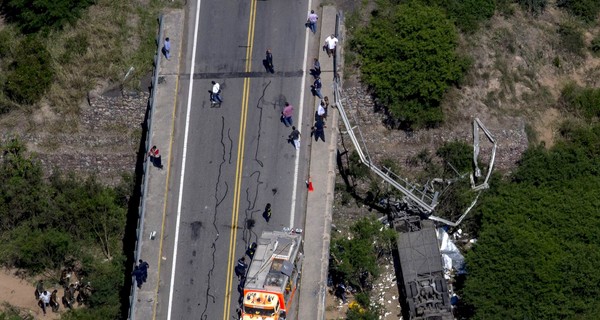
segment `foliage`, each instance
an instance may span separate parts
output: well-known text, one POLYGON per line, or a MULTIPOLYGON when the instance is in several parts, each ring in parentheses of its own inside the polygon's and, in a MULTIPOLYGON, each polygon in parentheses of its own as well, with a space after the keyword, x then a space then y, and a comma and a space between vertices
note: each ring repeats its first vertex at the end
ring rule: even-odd
POLYGON ((95 0, 5 0, 2 5, 2 10, 7 20, 16 23, 24 33, 34 33, 42 30, 47 31, 50 29, 59 29, 68 23, 74 23, 84 9, 95 2, 95 0))
POLYGON ((51 83, 54 75, 54 71, 51 62, 50 54, 46 49, 37 36, 28 36, 20 43, 8 73, 5 87, 4 89, 7 96, 15 102, 26 104, 32 104, 38 101, 47 90, 51 83))
POLYGON ((122 247, 128 198, 131 193, 130 185, 113 189, 102 186, 93 178, 82 180, 73 175, 63 175, 58 173, 45 180, 40 165, 34 158, 26 156, 24 145, 16 139, 3 145, 4 156, 0 165, 0 178, 2 185, 0 189, 0 263, 5 266, 22 268, 31 274, 36 274, 50 270, 58 270, 75 261, 81 266, 78 275, 85 282, 90 282, 95 292, 87 303, 90 308, 78 310, 66 316, 72 319, 114 319, 119 317, 120 307, 119 293, 124 283, 124 259, 122 255, 122 247))
POLYGON ((463 142, 458 141, 446 142, 436 151, 436 155, 444 160, 444 170, 447 172, 451 172, 451 175, 461 174, 472 170, 473 150, 471 146, 463 142))
POLYGON ((563 138, 552 149, 547 150, 541 146, 531 148, 524 154, 519 167, 509 180, 498 183, 482 200, 478 209, 482 217, 482 223, 477 244, 466 256, 469 273, 465 285, 463 296, 466 302, 474 307, 476 319, 574 319, 595 319, 600 304, 596 298, 600 293, 600 270, 596 265, 600 258, 600 201, 597 196, 600 184, 600 125, 589 128, 570 128, 563 131, 563 138))
POLYGON ((563 23, 559 25, 558 33, 560 38, 561 47, 564 51, 580 56, 584 56, 585 52, 584 50, 586 46, 583 33, 577 26, 571 23, 563 23))
POLYGON ((591 41, 590 45, 590 49, 596 56, 600 55, 600 34, 597 34, 591 41))
POLYGON ((356 288, 362 290, 366 290, 370 285, 370 279, 379 276, 379 269, 377 261, 380 254, 384 252, 389 253, 391 251, 395 237, 395 232, 387 228, 374 218, 369 218, 365 217, 353 224, 351 228, 351 237, 347 238, 343 237, 337 238, 332 241, 330 250, 332 258, 329 272, 337 283, 347 283, 356 288))
POLYGON ((381 306, 372 304, 368 294, 363 292, 355 294, 355 301, 351 302, 348 309, 347 314, 346 320, 376 320, 380 319, 381 311, 381 306))
POLYGON ((357 31, 351 43, 351 48, 360 55, 362 79, 372 90, 379 103, 387 107, 393 117, 399 119, 403 127, 418 127, 434 126, 443 120, 443 115, 439 104, 448 87, 460 80, 467 66, 466 60, 459 57, 456 52, 458 38, 456 29, 440 8, 424 6, 415 2, 406 4, 394 5, 378 9, 367 27, 357 31))
POLYGON ((348 174, 354 177, 359 180, 368 177, 369 173, 370 173, 370 169, 361 162, 358 152, 354 150, 350 155, 348 165, 348 174))
POLYGON ((541 14, 546 8, 548 4, 548 0, 517 0, 518 3, 526 10, 531 13, 535 15, 541 14))
POLYGON ((557 0, 557 6, 567 9, 570 13, 574 15, 579 17, 586 22, 593 23, 597 18, 600 11, 600 3, 596 0, 557 0))
POLYGON ((426 0, 423 2, 432 5, 437 5, 445 9, 447 14, 463 32, 472 33, 478 29, 480 23, 488 20, 493 16, 496 8, 496 0, 426 0))
POLYGON ((569 110, 578 112, 588 119, 591 119, 600 116, 600 88, 585 88, 578 86, 575 82, 570 82, 562 89, 560 100, 561 104, 569 110))

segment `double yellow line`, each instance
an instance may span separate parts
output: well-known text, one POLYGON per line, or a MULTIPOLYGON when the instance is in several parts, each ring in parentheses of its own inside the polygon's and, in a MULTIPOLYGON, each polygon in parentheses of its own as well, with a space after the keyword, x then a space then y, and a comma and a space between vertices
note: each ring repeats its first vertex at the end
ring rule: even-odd
MULTIPOLYGON (((235 247, 237 235, 237 224, 239 215, 239 211, 241 188, 241 182, 243 166, 244 147, 245 141, 247 115, 249 100, 250 78, 244 78, 240 122, 240 130, 238 143, 235 180, 234 189, 234 194, 229 249, 227 275, 224 301, 223 320, 229 320, 231 307, 233 278, 232 272, 235 261, 235 247)), ((254 32, 256 13, 256 4, 257 0, 252 0, 251 3, 247 40, 245 72, 250 72, 252 63, 252 46, 254 38, 254 32)))

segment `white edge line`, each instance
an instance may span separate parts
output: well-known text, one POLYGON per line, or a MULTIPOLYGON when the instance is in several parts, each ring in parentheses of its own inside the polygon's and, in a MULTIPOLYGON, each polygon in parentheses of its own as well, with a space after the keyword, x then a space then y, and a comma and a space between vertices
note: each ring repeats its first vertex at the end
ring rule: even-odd
POLYGON ((195 59, 197 43, 198 30, 200 6, 201 6, 201 0, 198 0, 196 12, 194 31, 194 37, 191 61, 189 84, 185 128, 183 149, 181 165, 181 170, 179 190, 174 242, 171 276, 170 281, 169 295, 167 320, 171 320, 173 294, 174 290, 174 284, 177 256, 178 240, 179 234, 182 203, 183 186, 184 182, 187 148, 189 130, 190 114, 193 91, 193 78, 195 63, 195 59))
MULTIPOLYGON (((308 49, 309 29, 305 27, 305 39, 303 63, 303 73, 301 87, 299 108, 298 119, 298 130, 301 130, 302 126, 302 118, 304 103, 304 99, 306 84, 307 53, 308 49)), ((292 197, 290 215, 290 222, 289 227, 292 228, 294 227, 295 214, 297 195, 298 178, 299 168, 299 162, 300 148, 296 150, 296 157, 295 161, 292 197)), ((312 5, 312 0, 308 0, 308 13, 312 5)))

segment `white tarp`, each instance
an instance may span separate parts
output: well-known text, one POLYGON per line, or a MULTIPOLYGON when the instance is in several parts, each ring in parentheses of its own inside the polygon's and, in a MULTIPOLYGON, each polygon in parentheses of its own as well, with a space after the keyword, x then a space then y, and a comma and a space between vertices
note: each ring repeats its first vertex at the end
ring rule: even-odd
POLYGON ((445 271, 448 272, 453 268, 460 274, 466 273, 464 266, 464 258, 460 252, 457 246, 453 243, 448 234, 443 228, 439 228, 436 230, 439 246, 440 244, 440 251, 442 255, 442 259, 445 271))

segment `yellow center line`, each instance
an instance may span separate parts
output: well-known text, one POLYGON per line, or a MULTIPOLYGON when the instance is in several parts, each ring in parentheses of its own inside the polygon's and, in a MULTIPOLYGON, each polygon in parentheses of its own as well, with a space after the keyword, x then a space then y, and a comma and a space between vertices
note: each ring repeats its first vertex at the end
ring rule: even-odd
MULTIPOLYGON (((237 236, 237 224, 239 216, 239 212, 240 194, 243 163, 247 114, 249 100, 250 78, 244 78, 244 82, 242 96, 242 100, 240 120, 240 131, 239 136, 237 161, 234 190, 234 195, 232 213, 232 218, 229 249, 228 264, 226 278, 225 299, 224 303, 223 318, 225 320, 229 319, 231 307, 231 296, 233 280, 233 276, 232 272, 235 259, 235 247, 237 236)), ((251 3, 247 42, 245 71, 249 73, 251 69, 252 49, 256 12, 256 0, 252 0, 251 3)))

